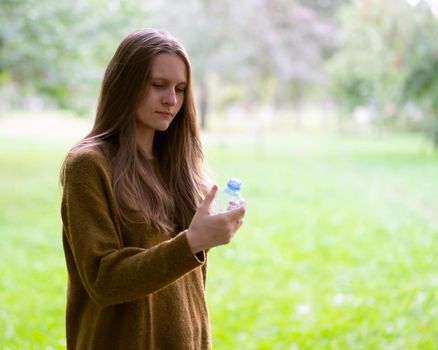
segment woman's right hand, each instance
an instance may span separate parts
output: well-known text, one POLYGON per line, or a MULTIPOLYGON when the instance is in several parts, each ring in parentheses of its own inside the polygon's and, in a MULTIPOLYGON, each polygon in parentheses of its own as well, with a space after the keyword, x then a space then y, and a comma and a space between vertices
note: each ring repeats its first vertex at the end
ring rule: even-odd
POLYGON ((188 229, 186 232, 187 239, 191 249, 194 254, 206 249, 229 243, 242 224, 246 209, 244 205, 227 212, 214 215, 210 215, 210 206, 214 198, 217 191, 217 186, 215 185, 208 193, 196 212, 188 229))

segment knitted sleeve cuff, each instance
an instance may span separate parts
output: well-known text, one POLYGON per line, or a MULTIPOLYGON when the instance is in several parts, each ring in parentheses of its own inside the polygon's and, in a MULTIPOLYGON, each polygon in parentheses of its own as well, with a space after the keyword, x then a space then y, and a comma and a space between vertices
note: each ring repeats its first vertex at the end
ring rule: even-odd
POLYGON ((202 264, 204 263, 206 258, 206 254, 205 251, 202 251, 195 254, 192 253, 187 237, 186 232, 189 230, 185 230, 181 232, 180 232, 177 237, 176 239, 181 239, 182 242, 181 243, 185 246, 184 249, 190 256, 195 258, 196 259, 198 263, 202 264))

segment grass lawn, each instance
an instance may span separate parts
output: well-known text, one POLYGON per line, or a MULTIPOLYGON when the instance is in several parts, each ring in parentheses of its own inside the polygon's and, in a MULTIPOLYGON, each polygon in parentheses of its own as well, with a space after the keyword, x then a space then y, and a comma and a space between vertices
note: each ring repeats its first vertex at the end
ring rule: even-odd
MULTIPOLYGON (((258 135, 257 141, 205 137, 206 165, 215 180, 222 185, 231 176, 243 179, 243 193, 248 203, 248 213, 243 227, 231 244, 211 251, 209 263, 208 297, 215 349, 355 349, 438 349, 438 158, 420 137, 406 135, 377 137, 301 134, 258 135)), ((19 142, 3 139, 0 143, 0 284, 0 349, 65 349, 64 314, 66 276, 61 240, 61 224, 59 214, 60 191, 58 171, 68 146, 66 142, 19 142)))

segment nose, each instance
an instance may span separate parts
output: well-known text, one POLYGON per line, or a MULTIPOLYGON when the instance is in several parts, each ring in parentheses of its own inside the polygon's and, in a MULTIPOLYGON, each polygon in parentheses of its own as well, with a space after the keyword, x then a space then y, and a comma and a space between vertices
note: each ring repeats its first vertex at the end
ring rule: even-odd
POLYGON ((168 89, 164 95, 162 100, 165 105, 168 105, 173 106, 177 104, 177 99, 176 92, 173 90, 175 89, 168 89))

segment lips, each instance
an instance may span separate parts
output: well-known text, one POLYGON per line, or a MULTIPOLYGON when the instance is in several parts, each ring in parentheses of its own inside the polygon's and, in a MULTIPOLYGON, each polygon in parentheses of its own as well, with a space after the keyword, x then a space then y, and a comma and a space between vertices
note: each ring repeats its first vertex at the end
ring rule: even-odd
POLYGON ((172 118, 173 116, 173 114, 169 112, 163 111, 156 111, 156 113, 164 117, 168 118, 172 118))

